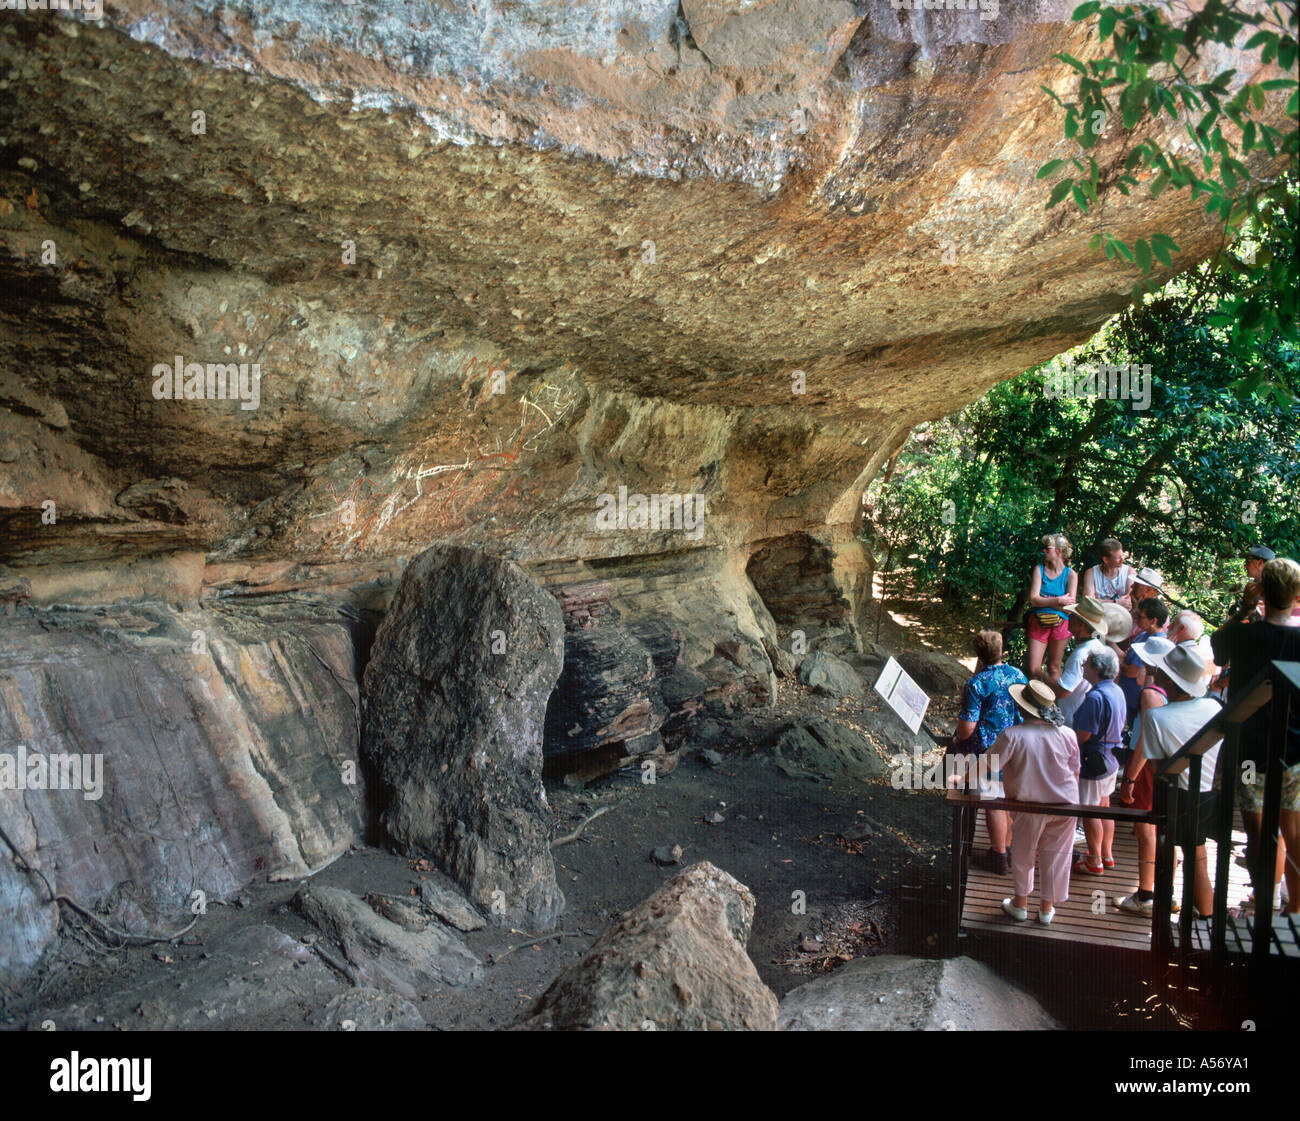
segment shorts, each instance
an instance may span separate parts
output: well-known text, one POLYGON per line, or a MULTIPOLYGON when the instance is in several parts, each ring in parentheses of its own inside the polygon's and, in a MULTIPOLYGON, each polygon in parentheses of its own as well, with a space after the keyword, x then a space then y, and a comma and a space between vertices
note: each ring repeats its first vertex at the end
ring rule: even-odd
POLYGON ((1212 790, 1201 794, 1198 819, 1195 825, 1192 820, 1190 800, 1185 790, 1182 793, 1180 818, 1170 823, 1170 828, 1175 844, 1185 848, 1200 847, 1209 838, 1220 840, 1217 834, 1218 818, 1220 805, 1218 792, 1212 790))
POLYGON ((1031 613, 1028 619, 1027 632, 1029 640, 1041 642, 1045 644, 1051 641, 1066 641, 1070 635, 1069 618, 1061 618, 1059 622, 1050 628, 1044 627, 1040 625, 1035 614, 1031 613))
POLYGON ((1102 799, 1111 795, 1115 790, 1120 774, 1118 769, 1097 779, 1079 779, 1079 804, 1087 806, 1100 806, 1102 799))
MULTIPOLYGON (((1259 766, 1253 783, 1247 783, 1239 777, 1238 784, 1239 807, 1243 813, 1263 813, 1265 777, 1267 772, 1259 766)), ((1300 811, 1300 763, 1284 768, 1282 775, 1282 810, 1294 812, 1300 811)))
POLYGON ((1133 801, 1128 807, 1150 811, 1153 807, 1154 779, 1153 775, 1154 769, 1151 763, 1147 760, 1133 783, 1133 801))

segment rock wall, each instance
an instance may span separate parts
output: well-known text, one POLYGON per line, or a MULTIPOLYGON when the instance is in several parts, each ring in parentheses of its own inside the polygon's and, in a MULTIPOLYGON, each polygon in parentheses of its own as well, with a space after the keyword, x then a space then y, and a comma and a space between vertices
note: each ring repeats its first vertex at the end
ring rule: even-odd
MULTIPOLYGON (((357 750, 358 697, 352 624, 329 610, 287 606, 235 613, 215 608, 179 612, 153 604, 110 609, 19 613, 0 624, 0 828, 25 861, 40 869, 56 892, 111 915, 112 924, 133 933, 178 929, 191 919, 197 890, 209 901, 230 900, 252 879, 300 877, 327 864, 361 838, 365 791, 357 750)), ((0 861, 0 981, 23 975, 55 935, 58 916, 38 878, 18 867, 7 850, 0 861)))

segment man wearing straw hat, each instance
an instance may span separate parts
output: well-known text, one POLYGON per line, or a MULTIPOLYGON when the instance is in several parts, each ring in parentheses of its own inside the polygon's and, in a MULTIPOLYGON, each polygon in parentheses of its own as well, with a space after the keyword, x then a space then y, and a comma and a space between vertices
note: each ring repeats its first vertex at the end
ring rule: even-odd
MULTIPOLYGON (((1080 752, 1077 737, 1065 723, 1052 689, 1042 681, 1034 680, 1025 685, 1009 685, 1008 692, 1026 717, 1021 724, 1004 730, 987 753, 999 761, 1007 799, 1051 803, 1077 804, 1079 795, 1080 752)), ((1016 894, 1002 901, 1003 910, 1016 921, 1028 920, 1028 899, 1033 890, 1036 858, 1041 872, 1039 922, 1045 925, 1052 921, 1056 903, 1067 901, 1073 849, 1075 817, 1012 812, 1011 868, 1016 894)))
MULTIPOLYGON (((1150 642, 1135 648, 1137 658, 1152 669, 1156 684, 1167 692, 1168 704, 1147 710, 1142 716, 1141 742, 1144 758, 1158 760, 1171 757, 1193 736, 1220 711, 1220 702, 1205 695, 1207 688, 1205 659, 1194 646, 1150 642)), ((1187 848, 1195 847, 1194 893, 1197 911, 1203 916, 1209 915, 1213 905, 1213 892, 1210 884, 1204 842, 1212 808, 1202 803, 1200 834, 1193 836, 1175 822, 1177 841, 1187 848)), ((1139 868, 1139 891, 1116 902, 1122 910, 1149 915, 1153 909, 1154 870, 1139 868)), ((1203 797, 1212 791, 1220 741, 1202 755, 1200 790, 1203 797)), ((1181 789, 1188 790, 1188 772, 1184 771, 1178 778, 1181 789)), ((1131 794, 1126 800, 1121 792, 1121 800, 1132 802, 1131 794)))

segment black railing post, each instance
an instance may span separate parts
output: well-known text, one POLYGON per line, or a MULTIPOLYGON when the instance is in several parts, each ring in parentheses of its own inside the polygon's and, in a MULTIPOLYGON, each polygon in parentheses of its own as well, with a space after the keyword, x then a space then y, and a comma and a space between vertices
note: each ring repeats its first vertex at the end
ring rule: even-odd
POLYGON ((1170 843, 1169 818, 1171 796, 1170 783, 1157 777, 1154 782, 1153 803, 1156 831, 1156 862, 1154 882, 1155 893, 1152 921, 1152 949, 1158 958, 1157 967, 1163 972, 1168 963, 1171 938, 1169 921, 1173 871, 1173 849, 1170 843))
POLYGON ((1237 783, 1240 725, 1232 723, 1227 725, 1216 768, 1216 777, 1219 789, 1218 833, 1214 890, 1214 903, 1211 938, 1212 959, 1217 983, 1222 984, 1227 956, 1226 933, 1233 821, 1237 783))
POLYGON ((1254 872, 1255 916, 1251 957, 1258 981, 1263 981, 1262 974, 1270 949, 1281 793, 1282 775, 1286 750, 1290 709, 1290 697, 1285 680, 1272 664, 1269 672, 1273 683, 1271 721, 1268 736, 1264 801, 1261 823, 1258 867, 1254 872), (1261 881, 1265 884, 1263 901, 1261 899, 1261 881))
POLYGON ((954 801, 952 824, 952 862, 951 873, 952 911, 951 928, 954 933, 954 949, 960 944, 961 922, 964 892, 966 863, 964 852, 966 831, 964 816, 969 808, 963 803, 954 801))
POLYGON ((1181 812, 1176 820, 1176 829, 1182 835, 1177 838, 1183 853, 1183 879, 1182 908, 1179 921, 1179 957, 1185 971, 1189 959, 1195 910, 1195 887, 1197 864, 1197 848, 1196 839, 1199 835, 1200 816, 1202 755, 1193 754, 1190 761, 1187 791, 1180 791, 1181 812))

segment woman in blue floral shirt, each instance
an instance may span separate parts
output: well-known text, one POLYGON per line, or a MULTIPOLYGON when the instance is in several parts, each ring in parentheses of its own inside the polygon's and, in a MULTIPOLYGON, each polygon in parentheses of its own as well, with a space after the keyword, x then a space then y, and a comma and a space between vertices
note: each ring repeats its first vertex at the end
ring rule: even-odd
MULTIPOLYGON (((961 707, 953 742, 955 751, 975 756, 982 755, 1004 730, 1021 722, 1022 717, 1009 692, 1011 684, 1026 685, 1028 680, 1019 669, 1002 662, 1002 636, 998 631, 982 630, 974 638, 973 646, 978 659, 977 672, 964 686, 961 707)), ((991 845, 988 860, 990 868, 998 874, 1006 874, 1010 868, 1007 847, 1009 841, 1010 817, 1006 811, 988 810, 986 816, 991 845)), ((1000 774, 992 776, 993 781, 1000 781, 1000 774)))

